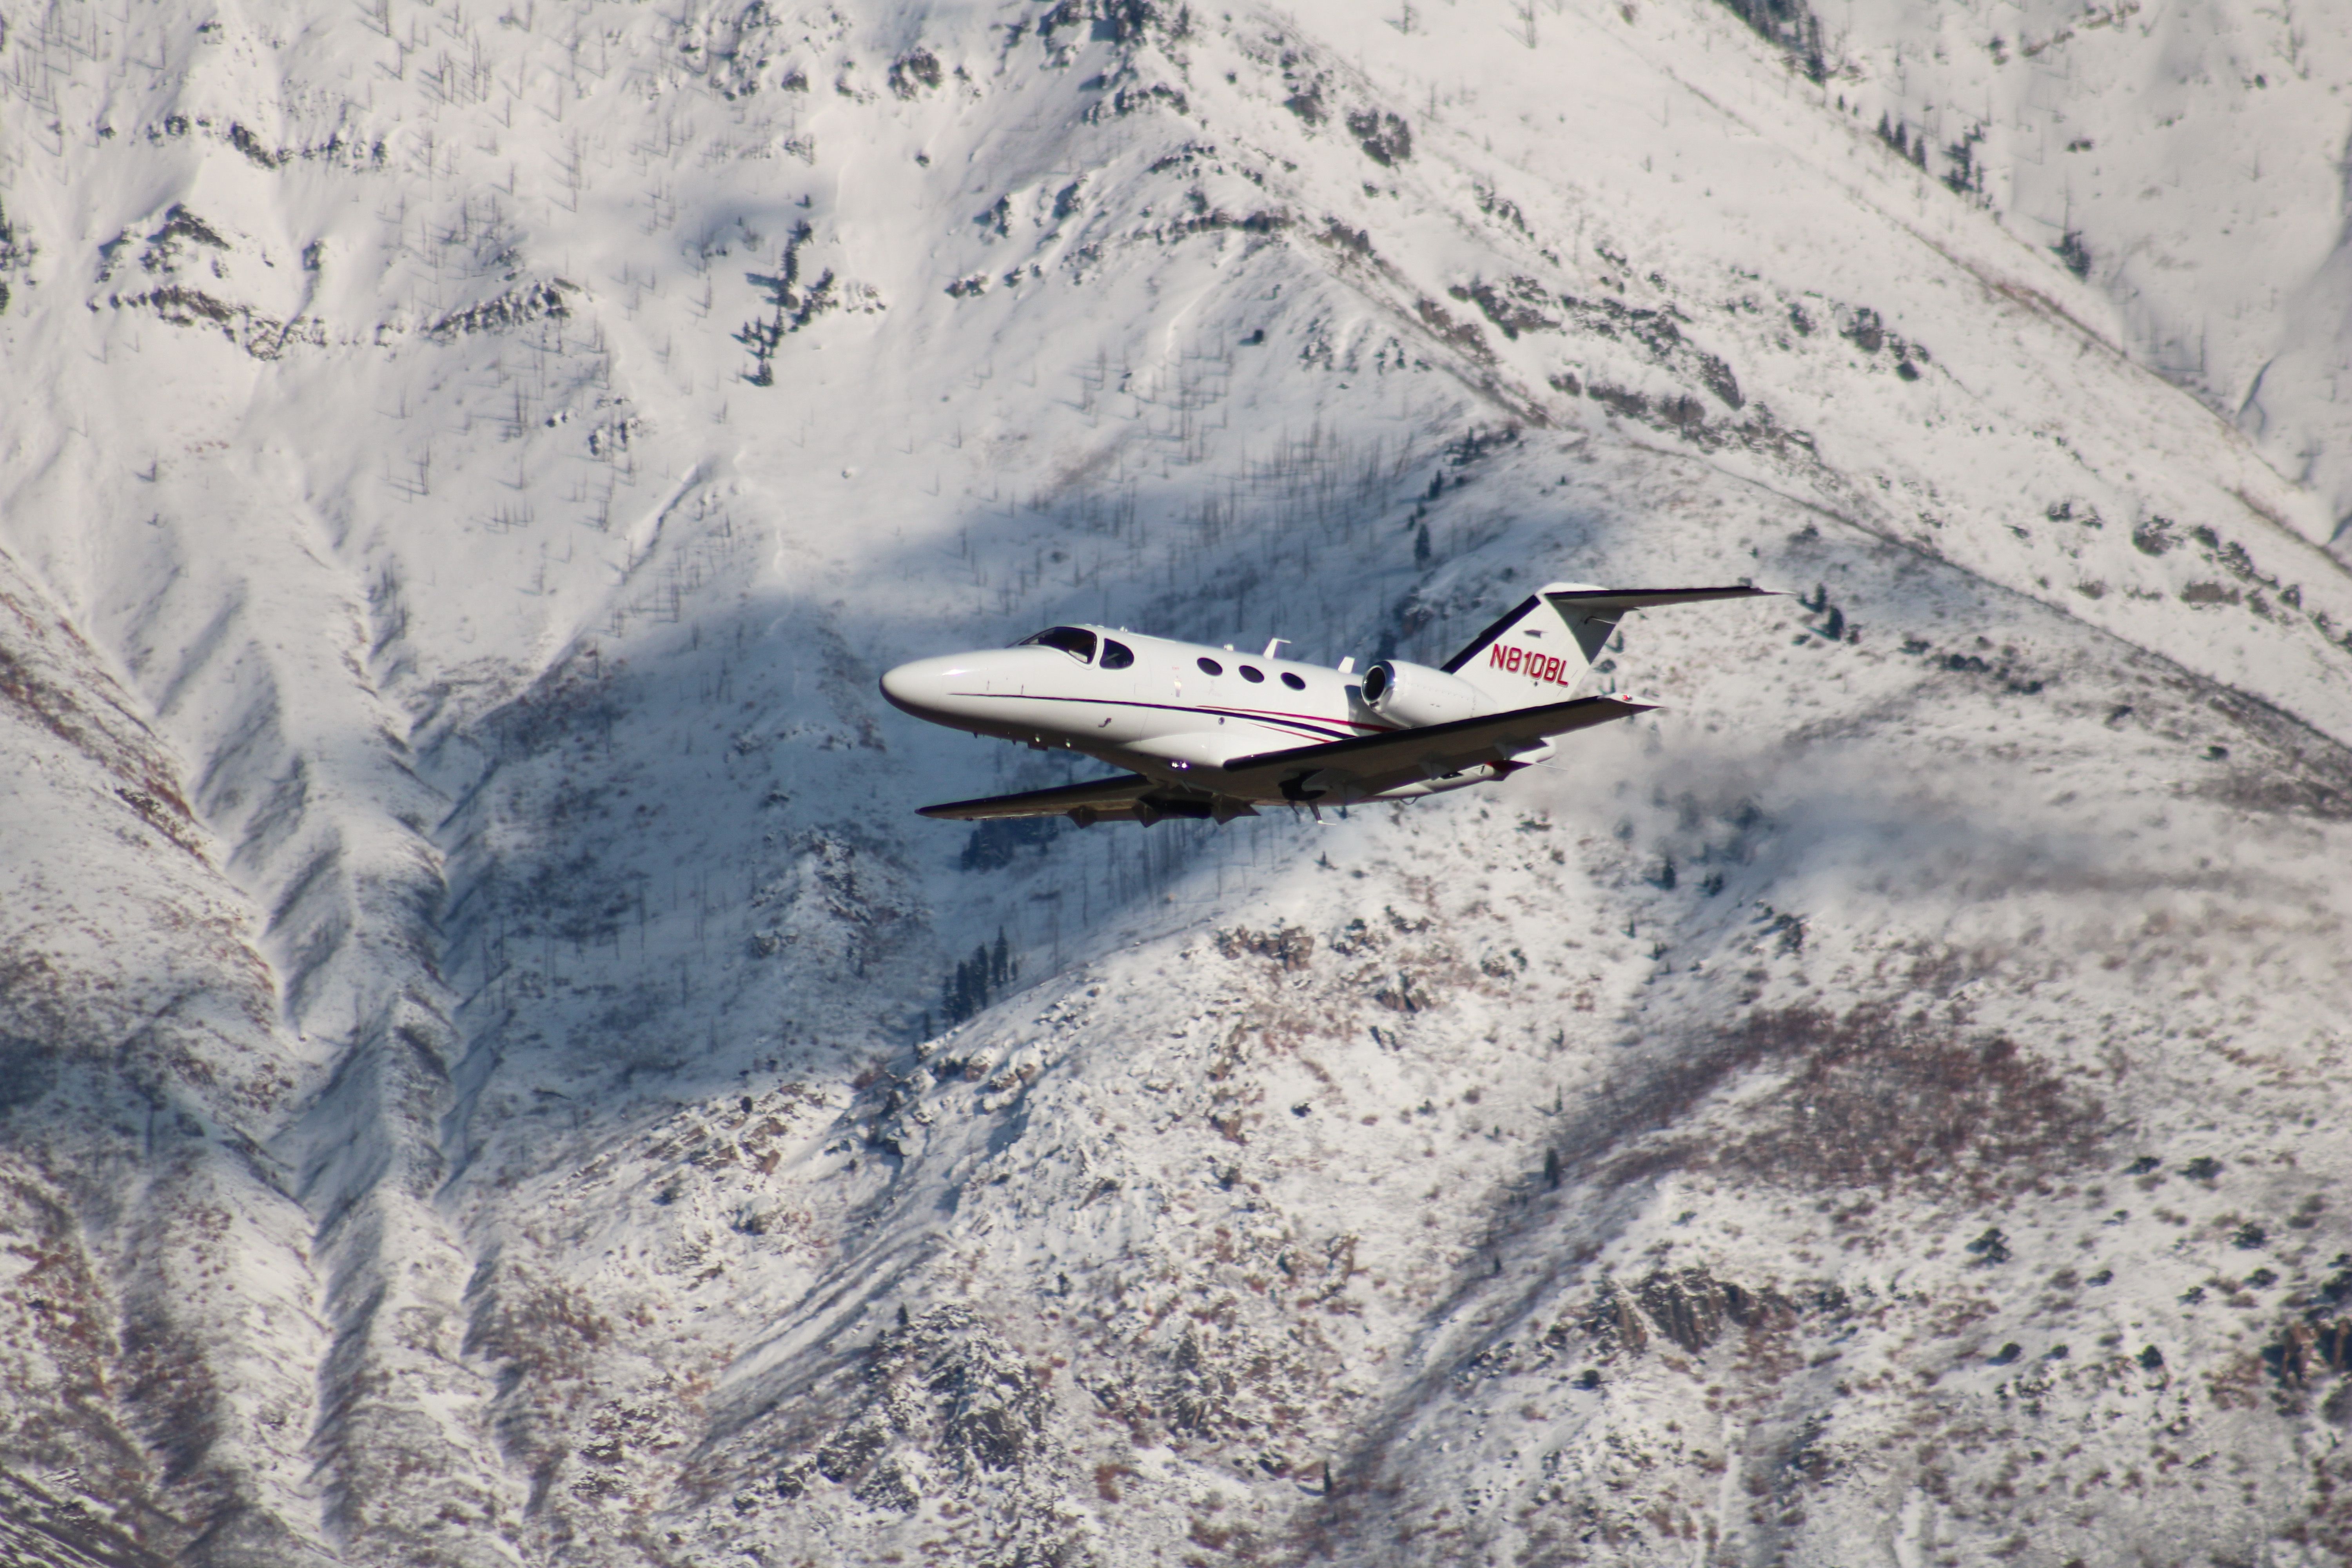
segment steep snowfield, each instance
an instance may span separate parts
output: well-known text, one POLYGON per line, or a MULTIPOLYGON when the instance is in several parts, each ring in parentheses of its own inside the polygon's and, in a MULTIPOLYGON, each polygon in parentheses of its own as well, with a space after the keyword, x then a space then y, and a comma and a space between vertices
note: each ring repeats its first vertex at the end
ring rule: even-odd
POLYGON ((0 1529, 12 1561, 44 1561, 17 1528, 46 1519, 66 1540, 105 1550, 108 1514, 159 1551, 176 1553, 207 1532, 224 1550, 296 1559, 316 1520, 302 1504, 318 1391, 310 1372, 325 1352, 310 1263, 315 1221, 296 1203, 283 1162, 268 1145, 288 1117, 307 1053, 283 1024, 241 892, 218 871, 219 846, 190 810, 179 764, 95 653, 8 563, 0 578, 0 672, 10 770, 0 837, 9 875, 0 1089, 9 1135, 0 1173, 0 1229, 7 1239, 0 1312, 10 1518, 0 1529))
POLYGON ((2352 138, 2352 104, 2345 97, 2351 35, 2328 9, 2230 4, 1919 5, 1865 0, 1810 27, 1792 18, 1775 28, 1819 79, 1821 92, 1905 149, 1958 195, 1996 213, 2011 234, 2051 252, 2115 300, 2120 338, 2136 355, 2234 418, 2278 470, 2309 486, 2326 507, 2327 537, 2340 540, 2352 511, 2352 449, 2340 384, 2352 340, 2347 340, 2344 150, 2352 138))
MULTIPOLYGON (((0 1541, 32 1562, 815 1563, 2335 1561, 2345 1552, 2352 1244, 2342 1208, 2352 606, 2327 480, 2209 408, 2297 316, 2243 291, 2326 256, 2308 125, 2277 132, 2283 195, 2259 247, 2200 240, 2195 286, 2099 259, 2181 232, 2236 174, 2220 153, 2133 206, 2165 153, 2102 142, 2080 279, 2019 214, 1881 141, 1977 79, 1900 74, 1966 19, 1858 10, 1818 84, 1731 12, 1705 5, 1253 10, 393 5, 23 14, 0 39, 0 359, 18 396, 0 428, 0 673, 7 749, 0 1541), (1500 789, 1332 819, 1000 836, 913 818, 923 801, 1073 777, 1072 762, 924 730, 878 701, 880 668, 1079 617, 1320 654, 1439 658, 1547 576, 1639 585, 1756 579, 1790 599, 1642 616, 1601 678, 1668 706, 1500 789), (2179 322, 2228 298, 2230 370, 2187 371, 2179 322), (956 1019, 947 982, 979 952, 994 1005, 956 1019)), ((2064 97, 2065 122, 2124 121, 2171 58, 2142 31, 2064 97)), ((2307 384, 2293 417, 2337 452, 2307 384)))

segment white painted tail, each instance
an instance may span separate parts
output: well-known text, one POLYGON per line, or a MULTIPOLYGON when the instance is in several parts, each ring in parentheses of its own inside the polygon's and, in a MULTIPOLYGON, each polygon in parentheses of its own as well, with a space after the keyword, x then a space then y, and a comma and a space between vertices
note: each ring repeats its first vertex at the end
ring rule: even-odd
POLYGON ((1442 668, 1507 710, 1570 699, 1626 613, 1642 608, 1768 595, 1768 591, 1749 586, 1663 590, 1614 590, 1586 584, 1558 583, 1546 584, 1498 619, 1442 668))

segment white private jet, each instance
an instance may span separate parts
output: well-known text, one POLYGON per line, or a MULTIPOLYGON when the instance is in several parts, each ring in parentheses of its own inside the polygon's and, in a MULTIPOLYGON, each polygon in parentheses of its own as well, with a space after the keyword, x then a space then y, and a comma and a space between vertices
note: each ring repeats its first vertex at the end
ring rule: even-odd
POLYGON ((1767 595, 1752 585, 1630 592, 1563 583, 1546 585, 1510 610, 1439 668, 1383 658, 1358 675, 1349 658, 1332 670, 1277 658, 1281 638, 1256 657, 1097 626, 1055 626, 1009 647, 918 660, 891 668, 880 680, 887 700, 915 717, 971 732, 1082 752, 1129 772, 1114 778, 921 808, 925 816, 970 821, 1064 815, 1082 827, 1100 821, 1255 816, 1256 804, 1320 806, 1419 797, 1499 779, 1555 754, 1554 737, 1653 709, 1654 704, 1618 696, 1570 696, 1628 611, 1767 595))

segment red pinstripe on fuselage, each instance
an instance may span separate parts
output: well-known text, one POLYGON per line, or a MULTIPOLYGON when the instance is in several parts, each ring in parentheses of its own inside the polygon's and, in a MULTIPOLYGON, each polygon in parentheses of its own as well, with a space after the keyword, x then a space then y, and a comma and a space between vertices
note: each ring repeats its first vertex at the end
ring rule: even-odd
POLYGON ((1033 645, 925 660, 895 673, 892 700, 923 717, 971 731, 1084 752, 1111 763, 1164 776, 1180 776, 1198 763, 1391 730, 1362 703, 1356 676, 1298 662, 1087 626, 1082 628, 1132 650, 1135 663, 1123 670, 1103 668, 1100 644, 1094 663, 1055 648, 1033 645), (1246 668, 1265 677, 1253 683, 1241 673, 1246 668), (1300 682, 1297 689, 1283 683, 1286 674, 1300 682), (1220 668, 1213 676, 1202 664, 1205 660, 1220 668))

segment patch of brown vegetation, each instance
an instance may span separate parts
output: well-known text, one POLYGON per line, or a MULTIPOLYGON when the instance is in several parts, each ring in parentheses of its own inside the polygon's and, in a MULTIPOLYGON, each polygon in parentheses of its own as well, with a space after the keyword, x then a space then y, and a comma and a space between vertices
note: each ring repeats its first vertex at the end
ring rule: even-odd
POLYGON ((1612 1087, 1604 1102, 1612 1121, 1632 1129, 1667 1127, 1693 1114, 1708 1096, 1746 1071, 1772 1068, 1786 1075, 1779 1087, 1743 1112, 1741 1130, 1726 1142, 1687 1134, 1619 1154, 1602 1176, 1616 1183, 1666 1169, 1716 1166, 1795 1186, 1916 1187, 1977 1200, 2091 1157, 2105 1128, 2100 1101, 2004 1036, 1969 1037, 1949 1021, 1874 1002, 1840 1016, 1810 1006, 1759 1011, 1634 1082, 1612 1087))
POLYGON ((509 1365, 521 1378, 543 1386, 586 1378, 590 1354, 612 1336, 614 1328, 583 1289, 552 1277, 531 1278, 519 1270, 509 1270, 507 1279, 492 1279, 476 1312, 466 1346, 467 1352, 509 1365))
POLYGON ((69 625, 40 617, 30 605, 0 589, 0 631, 14 635, 0 646, 0 711, 9 710, 92 760, 120 782, 113 793, 151 827, 177 847, 201 860, 200 834, 169 763, 143 723, 112 695, 112 683, 92 667, 89 648, 69 625))
POLYGON ((1814 1009, 1796 1008, 1752 1016, 1742 1029, 1773 1056, 1798 1055, 1801 1064, 1762 1108, 1764 1124, 1719 1152, 1719 1162, 1781 1181, 1861 1186, 1956 1186, 1979 1198, 2056 1166, 2072 1165, 2090 1157, 2105 1128, 2100 1103, 2004 1036, 1972 1040, 1923 1013, 1901 1017, 1889 1006, 1869 1005, 1838 1018, 1814 1009))

